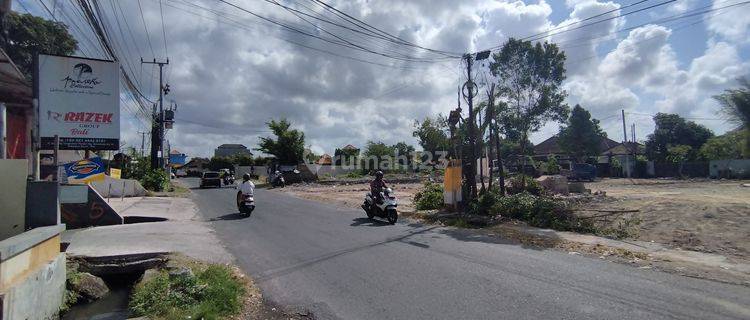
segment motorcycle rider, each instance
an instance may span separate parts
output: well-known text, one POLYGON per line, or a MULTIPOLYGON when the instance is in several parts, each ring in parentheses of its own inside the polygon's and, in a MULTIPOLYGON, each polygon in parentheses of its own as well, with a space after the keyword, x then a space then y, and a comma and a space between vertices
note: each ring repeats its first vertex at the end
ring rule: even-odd
POLYGON ((255 184, 250 180, 250 176, 248 173, 244 173, 246 174, 243 174, 243 181, 240 186, 239 191, 244 195, 248 195, 252 196, 254 193, 255 184))
POLYGON ((375 179, 370 182, 371 194, 376 199, 376 203, 381 204, 383 201, 383 197, 382 192, 387 188, 386 183, 383 179, 383 175, 384 175, 382 171, 378 170, 375 174, 375 179))

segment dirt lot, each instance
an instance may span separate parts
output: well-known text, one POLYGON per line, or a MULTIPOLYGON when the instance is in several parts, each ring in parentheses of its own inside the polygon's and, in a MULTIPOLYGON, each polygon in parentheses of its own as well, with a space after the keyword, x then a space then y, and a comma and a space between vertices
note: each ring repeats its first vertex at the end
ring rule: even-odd
POLYGON ((678 180, 607 179, 585 185, 594 191, 606 191, 607 201, 597 201, 586 205, 587 209, 601 210, 624 209, 636 209, 640 211, 629 215, 641 221, 636 227, 638 231, 632 238, 660 243, 676 248, 719 254, 750 261, 750 187, 742 187, 747 181, 713 181, 709 180, 695 181, 678 180))
MULTIPOLYGON (((297 184, 288 186, 283 189, 279 189, 299 197, 333 204, 344 207, 355 208, 359 208, 363 202, 364 196, 369 190, 369 185, 365 183, 349 183, 343 182, 335 185, 311 184, 297 184)), ((413 203, 414 194, 421 188, 422 184, 418 183, 390 183, 389 185, 393 190, 398 199, 399 211, 410 212, 415 210, 413 203)))

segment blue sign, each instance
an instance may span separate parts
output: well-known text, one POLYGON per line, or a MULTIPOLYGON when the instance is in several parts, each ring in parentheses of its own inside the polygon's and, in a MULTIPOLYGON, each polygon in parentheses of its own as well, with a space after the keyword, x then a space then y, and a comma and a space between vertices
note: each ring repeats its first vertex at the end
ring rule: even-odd
POLYGON ((65 170, 69 183, 88 183, 94 181, 103 180, 105 172, 105 168, 100 157, 93 157, 95 158, 85 159, 69 163, 65 165, 65 170))

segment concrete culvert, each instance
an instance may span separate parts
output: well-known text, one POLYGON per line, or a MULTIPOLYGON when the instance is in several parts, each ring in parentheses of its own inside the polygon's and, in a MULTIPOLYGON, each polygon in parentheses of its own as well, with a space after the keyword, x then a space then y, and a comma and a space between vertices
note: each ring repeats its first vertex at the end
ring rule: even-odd
POLYGON ((167 221, 168 219, 167 218, 159 217, 155 217, 133 216, 125 216, 124 218, 123 216, 124 224, 126 224, 147 223, 167 221))

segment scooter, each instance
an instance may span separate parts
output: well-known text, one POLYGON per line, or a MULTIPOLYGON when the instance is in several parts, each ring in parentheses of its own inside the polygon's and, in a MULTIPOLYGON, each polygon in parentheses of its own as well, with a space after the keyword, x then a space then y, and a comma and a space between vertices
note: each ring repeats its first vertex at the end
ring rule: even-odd
POLYGON ((254 198, 252 194, 244 194, 240 191, 238 191, 237 196, 237 204, 240 214, 249 217, 254 209, 255 209, 255 205, 254 198))
POLYGON ((273 175, 269 177, 269 183, 274 187, 285 187, 285 181, 284 177, 282 173, 278 171, 275 171, 273 175))
POLYGON ((369 219, 373 219, 375 217, 385 218, 390 224, 394 224, 398 221, 397 204, 398 206, 397 199, 391 188, 386 188, 381 194, 382 202, 378 203, 371 193, 366 194, 364 202, 361 207, 364 209, 369 219))
POLYGON ((223 182, 225 186, 232 185, 234 185, 235 181, 235 179, 233 175, 225 175, 223 178, 223 182))

